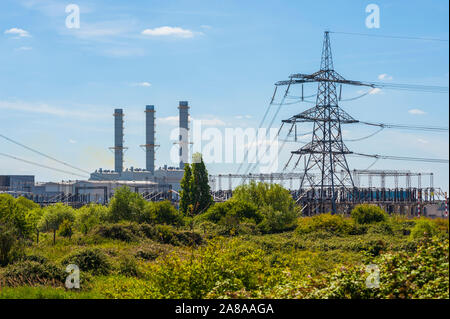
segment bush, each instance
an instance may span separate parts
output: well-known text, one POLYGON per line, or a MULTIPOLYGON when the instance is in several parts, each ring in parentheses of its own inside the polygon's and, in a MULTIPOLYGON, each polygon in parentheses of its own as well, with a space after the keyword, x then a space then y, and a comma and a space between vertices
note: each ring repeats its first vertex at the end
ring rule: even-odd
POLYGON ((107 207, 102 205, 96 204, 90 204, 82 207, 77 210, 76 213, 75 227, 84 234, 87 234, 91 229, 107 220, 109 211, 107 207))
POLYGON ((258 212, 257 206, 247 201, 239 200, 233 198, 225 202, 215 204, 211 207, 203 214, 199 215, 196 219, 198 221, 203 221, 207 220, 216 223, 218 223, 225 218, 235 218, 237 222, 249 222, 260 223, 263 219, 262 214, 258 212))
POLYGON ((437 234, 438 232, 438 228, 436 224, 431 220, 425 218, 421 218, 416 221, 415 225, 412 229, 411 231, 410 238, 415 239, 426 237, 431 237, 437 234))
POLYGON ((140 275, 137 264, 134 258, 127 256, 123 256, 120 258, 119 265, 119 274, 126 276, 137 277, 140 275))
POLYGON ((72 254, 63 259, 62 263, 65 267, 69 264, 74 264, 78 266, 80 270, 90 272, 94 275, 106 275, 110 273, 111 269, 111 264, 109 263, 107 255, 99 249, 93 248, 86 248, 72 254))
POLYGON ((71 237, 73 234, 72 223, 68 220, 64 220, 61 224, 58 230, 58 234, 61 236, 66 237, 72 238, 71 237))
POLYGON ((289 191, 278 184, 272 184, 260 182, 258 184, 252 181, 247 185, 239 185, 233 192, 233 198, 237 200, 246 201, 255 205, 259 208, 267 206, 271 206, 276 211, 287 213, 295 208, 295 203, 289 191))
POLYGON ((140 223, 159 224, 168 224, 178 226, 184 225, 184 216, 178 211, 174 208, 170 201, 163 201, 161 202, 147 202, 143 211, 138 220, 140 223))
POLYGON ((5 266, 12 262, 18 258, 23 254, 23 250, 20 241, 16 237, 13 230, 5 225, 0 224, 0 266, 5 266))
POLYGON ((339 215, 333 215, 330 213, 322 214, 311 217, 304 217, 299 219, 298 223, 297 232, 301 234, 305 234, 313 232, 322 231, 328 232, 337 235, 343 235, 348 234, 354 229, 353 225, 351 221, 339 215))
MULTIPOLYGON (((289 191, 278 184, 261 183, 255 183, 253 180, 250 184, 238 186, 234 191, 232 199, 249 202, 256 206, 260 211, 264 220, 260 226, 261 231, 267 233, 273 233, 288 230, 295 227, 295 221, 298 216, 300 216, 300 210, 295 205, 295 203, 289 191)), ((261 222, 255 221, 258 225, 261 222)))
POLYGON ((140 233, 140 229, 138 224, 133 223, 122 223, 118 224, 110 224, 100 225, 93 228, 91 232, 104 238, 113 239, 119 240, 127 242, 138 241, 140 233))
POLYGON ((363 266, 356 266, 349 268, 342 267, 326 277, 321 287, 316 288, 308 297, 317 298, 352 298, 363 299, 367 298, 390 299, 399 298, 404 299, 417 298, 426 299, 449 298, 449 265, 448 240, 428 239, 420 244, 416 252, 403 252, 383 254, 376 261, 379 271, 379 288, 368 288, 365 282, 369 274, 363 266))
POLYGON ((113 197, 110 202, 109 207, 109 215, 108 217, 109 221, 116 223, 123 220, 128 221, 138 221, 144 209, 146 203, 142 196, 138 193, 132 192, 130 188, 126 186, 122 186, 124 187, 117 188, 113 197))
POLYGON ((187 231, 176 231, 173 226, 165 225, 148 225, 144 224, 140 226, 141 232, 148 238, 164 244, 179 245, 199 245, 203 242, 201 235, 195 232, 187 231))
POLYGON ((51 231, 56 232, 64 221, 69 221, 67 222, 73 223, 75 219, 75 212, 73 208, 67 205, 61 204, 63 203, 59 203, 54 205, 48 206, 44 209, 44 212, 39 222, 39 228, 44 231, 51 231))
POLYGON ((357 223, 362 224, 368 224, 380 222, 387 220, 387 216, 386 212, 379 207, 375 205, 367 204, 361 204, 356 206, 351 212, 351 216, 357 223))
POLYGON ((51 263, 45 262, 44 263, 35 261, 25 260, 7 266, 0 279, 2 279, 6 285, 11 286, 34 285, 46 285, 59 286, 63 284, 66 274, 64 270, 51 263))
POLYGON ((276 211, 272 206, 266 206, 261 208, 261 212, 265 219, 257 227, 264 233, 273 233, 285 231, 294 229, 297 225, 296 221, 298 216, 297 212, 293 209, 289 210, 284 213, 280 211, 276 211))

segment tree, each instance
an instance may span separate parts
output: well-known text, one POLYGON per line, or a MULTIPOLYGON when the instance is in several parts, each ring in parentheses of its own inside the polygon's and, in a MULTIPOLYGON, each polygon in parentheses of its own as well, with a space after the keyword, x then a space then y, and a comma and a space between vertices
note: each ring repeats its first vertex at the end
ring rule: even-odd
POLYGON ((191 203, 193 206, 193 215, 196 215, 202 212, 206 211, 213 202, 212 197, 210 193, 210 189, 207 169, 203 161, 202 157, 200 153, 195 153, 193 156, 192 170, 191 183, 191 203))
POLYGON ((190 185, 191 181, 192 173, 190 165, 186 162, 184 169, 184 173, 183 177, 180 182, 181 189, 180 194, 180 201, 179 208, 180 212, 187 216, 188 212, 188 209, 191 202, 191 189, 190 185))
POLYGON ((193 163, 190 165, 185 163, 185 169, 183 178, 180 183, 181 187, 180 210, 184 215, 196 215, 207 210, 213 201, 210 192, 210 190, 207 170, 200 153, 195 153, 193 156, 193 163))
POLYGON ((117 222, 121 220, 136 221, 138 220, 140 215, 144 210, 145 205, 145 201, 141 195, 137 193, 132 192, 130 188, 126 186, 121 187, 116 189, 114 196, 111 200, 109 207, 110 211, 109 218, 111 222, 117 222))
POLYGON ((61 203, 57 203, 59 204, 52 205, 45 208, 45 211, 39 223, 40 228, 44 231, 53 231, 53 242, 56 243, 56 232, 64 221, 74 222, 75 218, 75 213, 73 208, 69 206, 65 205, 61 203))

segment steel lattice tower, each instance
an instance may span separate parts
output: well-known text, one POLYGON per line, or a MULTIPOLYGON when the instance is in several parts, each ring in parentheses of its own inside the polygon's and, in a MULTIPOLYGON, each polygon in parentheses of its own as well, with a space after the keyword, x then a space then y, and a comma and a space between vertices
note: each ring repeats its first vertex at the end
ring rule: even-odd
POLYGON ((311 188, 320 190, 319 197, 321 204, 331 200, 332 212, 336 212, 337 188, 354 188, 354 182, 345 156, 352 153, 343 142, 341 124, 354 123, 358 122, 338 106, 337 83, 344 83, 362 85, 351 81, 347 81, 334 70, 330 42, 329 32, 327 30, 324 37, 320 70, 310 75, 296 74, 290 76, 290 80, 276 83, 279 85, 289 85, 297 83, 318 82, 318 88, 315 106, 282 122, 286 123, 313 122, 312 141, 292 153, 286 168, 294 156, 299 155, 294 168, 298 165, 302 157, 306 160, 305 171, 300 184, 300 190, 305 189, 307 185, 311 188), (314 170, 319 172, 314 179, 312 174, 307 174, 314 170), (331 192, 331 197, 326 195, 326 191, 331 192))

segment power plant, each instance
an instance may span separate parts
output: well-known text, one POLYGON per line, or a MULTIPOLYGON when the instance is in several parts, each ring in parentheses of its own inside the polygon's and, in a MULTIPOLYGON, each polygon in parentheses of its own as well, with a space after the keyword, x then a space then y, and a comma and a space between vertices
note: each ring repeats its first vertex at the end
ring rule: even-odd
MULTIPOLYGON (((375 161, 382 159, 442 163, 448 163, 448 160, 358 153, 349 149, 344 143, 341 124, 361 124, 379 128, 376 132, 362 139, 368 138, 384 129, 390 128, 448 132, 448 128, 402 125, 366 122, 354 118, 340 107, 343 85, 367 87, 369 91, 349 101, 370 94, 370 90, 383 88, 441 93, 448 93, 448 88, 428 86, 365 82, 346 79, 334 70, 329 33, 326 30, 323 43, 320 70, 311 74, 293 73, 288 80, 276 82, 274 92, 259 128, 266 119, 270 106, 277 105, 276 113, 267 127, 271 127, 282 105, 305 102, 303 84, 318 83, 318 89, 315 98, 314 106, 283 120, 277 135, 277 139, 285 124, 289 130, 278 151, 279 155, 288 138, 294 136, 293 142, 301 145, 291 152, 291 156, 281 172, 259 174, 253 172, 258 163, 249 161, 245 172, 240 173, 244 160, 235 173, 209 175, 212 197, 218 202, 229 199, 233 194, 233 181, 240 180, 237 184, 241 185, 250 180, 281 184, 290 190, 292 197, 302 207, 303 215, 313 215, 330 211, 334 213, 348 213, 356 204, 371 203, 381 206, 388 212, 398 212, 408 215, 448 216, 447 203, 447 194, 434 185, 434 173, 391 170, 377 170, 365 169, 350 169, 346 156, 372 157, 375 161), (303 144, 297 139, 297 125, 312 124, 311 141, 303 144), (294 85, 301 84, 301 96, 293 96, 290 91, 294 85), (277 90, 286 86, 281 102, 276 102, 277 90), (377 187, 372 184, 375 177, 381 182, 377 187), (429 183, 422 183, 422 177, 429 177, 429 183), (394 182, 387 186, 386 178, 392 178, 394 182), (368 185, 361 185, 364 178, 368 179, 368 185), (289 173, 287 169, 292 162, 294 164, 289 173), (300 168, 302 158, 304 162, 304 169, 300 168), (221 185, 224 180, 228 180, 228 185, 221 185), (412 183, 412 178, 417 178, 417 183, 412 183), (399 183, 399 179, 405 180, 404 184, 399 183), (285 99, 295 99, 289 103, 285 99)), ((179 198, 180 182, 183 176, 185 163, 189 163, 189 147, 191 143, 189 131, 189 101, 179 101, 179 134, 177 143, 179 147, 179 167, 162 166, 156 169, 155 164, 157 145, 155 135, 155 105, 146 105, 143 111, 145 118, 145 144, 139 145, 145 150, 145 168, 124 167, 124 152, 127 148, 124 138, 124 126, 127 111, 119 107, 114 110, 114 146, 110 147, 114 154, 114 170, 100 168, 91 173, 49 156, 2 135, 0 137, 71 168, 90 175, 89 179, 63 182, 35 183, 33 175, 10 175, 0 176, 0 192, 8 192, 16 196, 22 195, 44 205, 62 201, 75 206, 93 202, 107 204, 118 186, 127 186, 150 201, 167 199, 177 203, 179 198)), ((62 170, 35 163, 0 152, 4 156, 46 168, 66 172, 62 170)), ((266 153, 266 146, 260 146, 257 152, 266 153)))

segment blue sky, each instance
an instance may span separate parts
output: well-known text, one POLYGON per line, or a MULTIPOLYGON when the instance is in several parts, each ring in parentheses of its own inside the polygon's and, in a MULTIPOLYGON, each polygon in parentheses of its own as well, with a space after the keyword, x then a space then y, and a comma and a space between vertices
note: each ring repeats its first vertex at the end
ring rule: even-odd
MULTIPOLYGON (((113 169, 113 156, 107 148, 113 144, 113 108, 124 107, 125 121, 126 166, 145 166, 145 156, 139 145, 144 143, 144 109, 146 104, 154 104, 157 111, 157 140, 161 146, 157 151, 156 165, 170 164, 169 151, 173 145, 168 136, 176 123, 178 100, 188 100, 191 106, 191 115, 221 129, 228 127, 257 127, 273 91, 273 84, 293 73, 311 73, 319 69, 323 30, 448 39, 448 1, 401 1, 205 1, 72 1, 81 8, 81 29, 67 29, 65 7, 71 2, 51 0, 2 0, 0 4, 0 133, 62 160, 90 171, 100 167, 113 169), (380 6, 380 29, 367 29, 365 8, 370 2, 380 6), (171 27, 167 35, 154 35, 162 27, 171 27)), ((331 39, 335 69, 346 78, 356 80, 448 86, 448 42, 377 38, 332 34, 331 39)), ((341 106, 355 118, 371 122, 448 126, 448 94, 424 93, 384 90, 354 101, 342 102, 341 106)), ((349 148, 360 153, 440 158, 449 158, 448 133, 434 133, 392 130, 385 130, 368 140, 348 143, 349 148)), ((435 185, 448 189, 448 164, 436 164, 380 160, 372 168, 435 172, 435 185)), ((39 181, 68 179, 74 177, 0 157, 0 174, 34 174, 39 181)), ((61 166, 6 141, 0 140, 2 152, 56 167, 61 166)), ((283 107, 275 121, 277 128, 282 120, 311 107, 306 103, 283 107)), ((344 136, 349 139, 365 136, 375 130, 359 125, 345 127, 344 136)), ((227 173, 236 171, 236 164, 212 164, 207 167, 213 173, 227 173)), ((372 163, 371 159, 349 158, 351 168, 366 168, 372 163)), ((360 88, 344 87, 343 98, 358 96, 360 88)), ((289 145, 279 160, 282 166, 295 145, 289 145)), ((315 85, 305 89, 311 93, 316 89, 315 85)))

